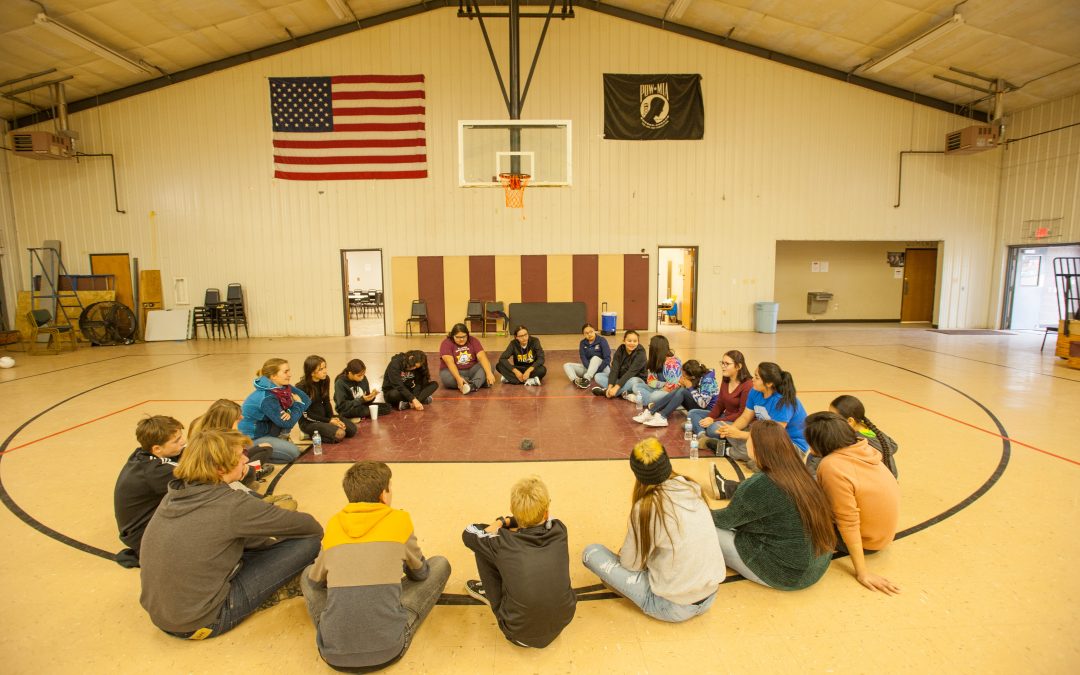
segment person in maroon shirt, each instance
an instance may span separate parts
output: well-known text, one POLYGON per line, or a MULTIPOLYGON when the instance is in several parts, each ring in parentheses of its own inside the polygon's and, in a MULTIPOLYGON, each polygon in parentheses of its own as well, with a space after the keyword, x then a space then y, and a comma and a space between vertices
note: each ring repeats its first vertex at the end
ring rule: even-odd
POLYGON ((744 354, 737 350, 732 350, 725 353, 721 361, 720 374, 722 378, 719 388, 719 395, 712 410, 693 410, 688 412, 688 417, 692 423, 693 433, 699 436, 699 446, 712 449, 719 454, 719 428, 738 419, 745 409, 749 393, 752 388, 752 376, 746 365, 744 354))

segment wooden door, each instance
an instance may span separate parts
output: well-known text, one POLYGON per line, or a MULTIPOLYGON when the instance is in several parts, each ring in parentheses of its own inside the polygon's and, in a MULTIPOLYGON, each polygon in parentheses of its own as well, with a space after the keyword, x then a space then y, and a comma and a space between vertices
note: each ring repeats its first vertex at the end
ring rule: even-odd
POLYGON ((681 310, 681 321, 684 328, 688 330, 694 330, 694 323, 695 319, 694 312, 696 289, 696 249, 690 248, 684 250, 683 275, 683 294, 681 310))
POLYGON ((933 312, 937 265, 937 249, 906 249, 901 317, 901 322, 932 322, 933 312))
POLYGON ((134 311, 133 289, 130 258, 128 253, 120 253, 116 254, 90 254, 90 265, 92 274, 112 274, 115 279, 116 300, 130 308, 134 311))

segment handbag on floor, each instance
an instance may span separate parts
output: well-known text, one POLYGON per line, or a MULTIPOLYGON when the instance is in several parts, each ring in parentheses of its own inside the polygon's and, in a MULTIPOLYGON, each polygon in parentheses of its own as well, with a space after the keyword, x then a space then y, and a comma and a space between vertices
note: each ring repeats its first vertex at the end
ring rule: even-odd
POLYGON ((739 485, 745 480, 745 476, 741 468, 735 460, 729 456, 725 455, 724 456, 735 471, 738 480, 727 479, 723 477, 717 468, 715 463, 712 464, 713 480, 714 498, 718 500, 730 500, 733 496, 739 485))

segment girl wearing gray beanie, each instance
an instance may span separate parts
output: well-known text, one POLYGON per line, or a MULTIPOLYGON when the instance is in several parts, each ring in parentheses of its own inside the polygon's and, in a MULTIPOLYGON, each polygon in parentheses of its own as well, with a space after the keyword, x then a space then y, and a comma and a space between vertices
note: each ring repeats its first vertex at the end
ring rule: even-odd
POLYGON ((630 466, 636 478, 627 533, 618 555, 599 543, 590 545, 583 551, 583 564, 600 578, 603 583, 631 601, 651 617, 670 622, 681 622, 705 612, 713 603, 718 585, 725 578, 725 566, 708 506, 698 483, 672 471, 670 460, 661 443, 655 438, 648 438, 635 445, 630 457, 630 466))

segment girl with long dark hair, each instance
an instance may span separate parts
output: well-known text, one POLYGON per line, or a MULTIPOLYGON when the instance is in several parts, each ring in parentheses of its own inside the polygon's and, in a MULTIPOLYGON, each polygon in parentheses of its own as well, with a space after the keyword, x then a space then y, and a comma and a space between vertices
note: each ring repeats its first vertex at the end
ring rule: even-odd
POLYGON ((707 410, 713 406, 718 396, 718 388, 715 372, 696 360, 688 360, 683 366, 679 381, 680 386, 653 403, 649 404, 642 412, 632 419, 650 427, 667 427, 668 417, 681 405, 686 411, 707 410))
POLYGON ((391 406, 397 406, 399 410, 413 409, 422 412, 424 405, 430 403, 438 385, 431 381, 426 354, 419 349, 395 354, 390 360, 384 373, 383 384, 385 402, 391 406))
POLYGON ((878 428, 867 416, 863 403, 856 397, 849 395, 841 395, 830 402, 829 411, 834 412, 844 418, 852 429, 867 439, 869 445, 881 453, 884 464, 894 476, 898 478, 898 471, 895 458, 898 448, 897 442, 878 428))
POLYGON ((749 460, 746 448, 746 442, 750 435, 748 430, 753 422, 770 420, 777 422, 787 433, 795 447, 802 453, 806 453, 808 448, 803 433, 803 427, 806 416, 806 409, 796 395, 795 386, 792 375, 773 362, 761 362, 752 379, 753 387, 748 396, 745 411, 731 424, 718 429, 719 438, 726 439, 727 447, 718 449, 718 455, 728 454, 732 458, 747 462, 752 468, 753 462, 749 460))
POLYGON ((682 622, 707 611, 714 601, 718 584, 724 579, 724 563, 708 507, 699 485, 691 479, 674 472, 664 446, 655 438, 648 438, 636 444, 630 456, 630 465, 635 477, 627 534, 618 555, 599 544, 588 545, 583 552, 583 564, 606 584, 635 604, 651 617, 670 622, 682 622))
POLYGON ((671 349, 668 339, 662 335, 654 335, 649 342, 646 363, 646 374, 643 380, 635 381, 632 388, 642 405, 647 407, 651 403, 656 403, 681 386, 683 364, 671 349))
POLYGON ((458 389, 464 395, 484 387, 492 387, 495 379, 488 356, 479 340, 470 335, 468 327, 463 323, 453 325, 440 346, 440 379, 444 387, 450 389, 458 389))
POLYGON ((316 355, 311 355, 304 360, 304 375, 297 386, 309 396, 311 403, 298 424, 302 432, 311 436, 317 431, 324 443, 338 443, 357 434, 356 424, 346 417, 335 414, 330 395, 330 383, 325 359, 316 355))
POLYGON ((565 375, 579 388, 586 389, 591 384, 593 377, 601 373, 606 374, 610 371, 611 351, 605 338, 597 333, 594 326, 590 323, 585 323, 582 327, 583 338, 579 344, 579 354, 580 364, 566 362, 563 366, 565 375))
POLYGON ((722 426, 732 423, 742 415, 747 406, 747 400, 752 387, 752 377, 747 367, 744 355, 739 350, 732 350, 725 353, 721 359, 720 372, 721 378, 718 389, 718 396, 711 410, 690 410, 687 414, 692 423, 693 432, 699 435, 700 446, 719 450, 719 431, 722 426))
POLYGON ((350 418, 370 417, 370 405, 378 405, 378 415, 384 415, 390 413, 393 408, 387 403, 376 403, 375 399, 381 391, 372 388, 366 376, 366 366, 361 359, 351 359, 336 377, 334 383, 334 404, 339 415, 350 418))
POLYGON ((632 389, 635 384, 642 381, 645 376, 646 356, 646 350, 640 344, 640 338, 637 331, 631 329, 624 332, 623 342, 615 351, 611 361, 609 373, 597 373, 595 377, 596 386, 591 390, 594 395, 610 398, 621 397, 627 400, 631 400, 633 396, 632 389))
POLYGON ((500 357, 496 365, 496 369, 501 375, 502 383, 514 385, 523 384, 529 386, 540 386, 547 372, 543 347, 538 337, 530 335, 526 326, 518 325, 513 330, 513 337, 500 357))
POLYGON ((836 541, 831 508, 824 492, 807 471, 800 455, 783 427, 774 420, 757 421, 751 428, 746 448, 760 470, 741 483, 726 508, 712 511, 712 517, 726 565, 751 581, 781 590, 796 590, 808 587, 820 579, 828 568, 836 541))

